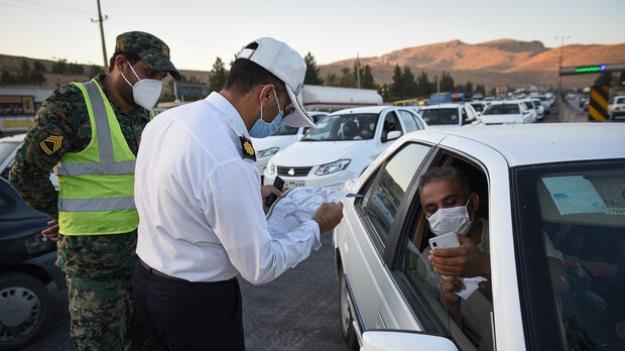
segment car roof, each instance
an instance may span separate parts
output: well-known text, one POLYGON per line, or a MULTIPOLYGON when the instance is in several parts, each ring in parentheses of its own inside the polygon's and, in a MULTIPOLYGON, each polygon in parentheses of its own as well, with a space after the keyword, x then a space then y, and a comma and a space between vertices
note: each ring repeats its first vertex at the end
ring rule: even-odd
POLYGON ((23 134, 15 134, 17 135, 8 136, 0 138, 0 142, 22 142, 24 139, 26 134, 22 133, 23 134))
POLYGON ((363 113, 380 113, 385 110, 387 109, 396 108, 401 108, 397 106, 381 105, 376 105, 374 106, 369 106, 352 108, 336 111, 330 114, 331 116, 338 115, 350 114, 363 113))
POLYGON ((430 129, 409 134, 409 138, 416 140, 421 140, 420 133, 444 134, 443 138, 451 135, 481 143, 498 151, 507 161, 511 167, 526 165, 562 162, 621 158, 625 158, 625 124, 605 122, 603 123, 552 123, 482 126, 470 126, 446 130, 430 129))
POLYGON ((458 108, 464 106, 464 104, 462 103, 445 103, 441 104, 438 104, 425 106, 420 109, 428 109, 447 108, 458 108))

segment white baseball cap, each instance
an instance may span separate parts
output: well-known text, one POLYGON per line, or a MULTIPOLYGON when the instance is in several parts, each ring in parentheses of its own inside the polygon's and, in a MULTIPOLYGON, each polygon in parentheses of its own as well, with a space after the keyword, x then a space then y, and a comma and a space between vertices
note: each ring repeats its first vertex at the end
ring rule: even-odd
POLYGON ((305 62, 299 53, 291 48, 285 43, 269 37, 264 37, 256 40, 242 48, 235 58, 240 59, 248 59, 262 67, 277 77, 285 84, 287 92, 295 111, 284 117, 284 122, 288 125, 295 127, 314 127, 314 120, 308 115, 303 107, 301 96, 306 69, 305 62))

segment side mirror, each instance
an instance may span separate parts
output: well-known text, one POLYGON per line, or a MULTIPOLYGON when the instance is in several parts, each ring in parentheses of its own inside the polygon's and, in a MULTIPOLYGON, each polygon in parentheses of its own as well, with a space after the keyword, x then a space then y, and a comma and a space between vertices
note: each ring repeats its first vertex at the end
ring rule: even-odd
POLYGON ((373 330, 363 333, 362 339, 363 343, 360 351, 441 351, 458 351, 453 342, 443 337, 408 331, 398 331, 373 330))
POLYGON ((386 136, 386 137, 381 140, 384 142, 392 140, 395 140, 401 137, 402 133, 401 131, 390 131, 386 136))
POLYGON ((353 191, 357 179, 351 179, 349 180, 348 180, 344 183, 343 190, 348 193, 354 192, 353 191))

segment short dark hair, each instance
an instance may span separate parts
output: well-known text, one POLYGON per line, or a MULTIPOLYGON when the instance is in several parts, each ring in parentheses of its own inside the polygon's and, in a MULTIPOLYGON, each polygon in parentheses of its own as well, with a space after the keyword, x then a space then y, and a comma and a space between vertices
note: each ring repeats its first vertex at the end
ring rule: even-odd
POLYGON ((447 166, 442 167, 435 167, 430 169, 421 176, 419 186, 419 193, 421 193, 424 187, 428 184, 436 181, 445 180, 452 181, 456 183, 460 188, 460 189, 466 197, 471 193, 471 188, 469 182, 467 178, 459 169, 453 167, 447 166))
POLYGON ((246 94, 256 87, 263 84, 274 84, 276 88, 277 92, 285 92, 286 90, 284 83, 274 75, 259 65, 247 59, 236 59, 231 68, 225 84, 225 89, 234 90, 241 94, 246 94))
POLYGON ((136 52, 115 52, 110 59, 108 71, 111 72, 115 64, 115 60, 117 56, 121 55, 122 56, 132 65, 136 63, 141 60, 141 59, 136 52))

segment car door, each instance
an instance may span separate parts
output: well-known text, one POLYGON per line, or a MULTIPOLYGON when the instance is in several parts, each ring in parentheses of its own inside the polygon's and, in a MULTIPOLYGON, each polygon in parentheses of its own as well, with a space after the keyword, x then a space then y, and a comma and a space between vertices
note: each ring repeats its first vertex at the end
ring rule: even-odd
POLYGON ((417 124, 416 120, 416 116, 411 112, 406 110, 398 110, 399 117, 402 125, 403 131, 404 135, 405 134, 421 129, 417 124))
MULTIPOLYGON (((400 291, 403 303, 408 306, 421 329, 427 332, 445 336, 454 340, 460 350, 474 350, 485 351, 497 349, 524 350, 523 327, 517 279, 512 226, 510 183, 507 163, 501 155, 487 146, 455 136, 448 136, 442 142, 439 149, 432 156, 427 168, 438 166, 453 166, 462 170, 470 181, 472 192, 479 194, 481 208, 476 216, 487 230, 484 248, 488 249, 491 265, 491 279, 462 302, 462 324, 458 324, 449 316, 440 294, 439 278, 434 272, 428 259, 428 238, 432 236, 419 202, 418 184, 412 184, 398 217, 403 220, 395 237, 390 240, 389 248, 392 252, 388 258, 394 282, 400 291)), ((404 315, 403 308, 389 303, 389 309, 380 311, 381 318, 385 320, 389 328, 406 329, 409 325, 393 325, 388 321, 399 320, 398 315, 404 315)))
POLYGON ((29 206, 20 198, 16 192, 6 180, 0 178, 0 236, 4 239, 11 237, 19 237, 27 235, 37 234, 43 229, 47 228, 47 222, 50 218, 45 214, 36 210, 29 206))
MULTIPOLYGON (((389 322, 382 315, 381 311, 389 309, 387 295, 398 295, 392 293, 393 287, 390 274, 384 261, 385 251, 397 220, 397 215, 405 193, 421 166, 427 159, 432 145, 409 142, 402 145, 374 172, 368 172, 369 176, 364 185, 358 192, 364 196, 355 200, 352 204, 347 204, 344 221, 337 229, 337 244, 339 248, 345 278, 353 295, 351 299, 357 314, 354 319, 359 321, 361 332, 369 329, 388 328, 389 322)), ((409 319, 404 315, 403 323, 409 323, 409 319)), ((390 325, 396 325, 398 321, 392 320, 390 325)))

